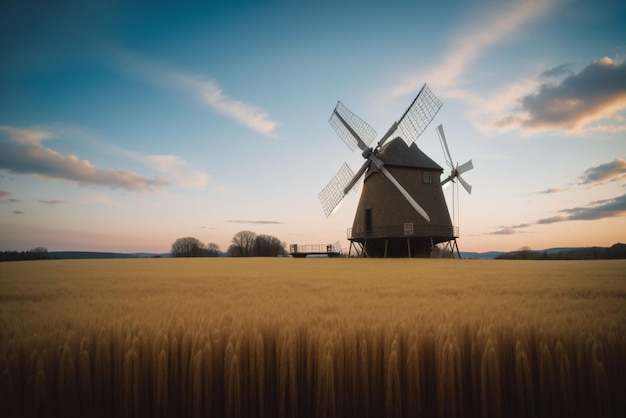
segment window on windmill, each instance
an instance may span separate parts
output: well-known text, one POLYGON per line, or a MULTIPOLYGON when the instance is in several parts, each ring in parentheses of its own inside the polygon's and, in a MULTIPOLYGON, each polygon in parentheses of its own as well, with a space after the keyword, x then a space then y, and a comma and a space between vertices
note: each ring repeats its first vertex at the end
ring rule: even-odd
POLYGON ((414 233, 413 223, 404 223, 404 235, 413 235, 414 233))
POLYGON ((423 171, 423 183, 426 183, 431 184, 432 182, 432 173, 429 171, 423 171))

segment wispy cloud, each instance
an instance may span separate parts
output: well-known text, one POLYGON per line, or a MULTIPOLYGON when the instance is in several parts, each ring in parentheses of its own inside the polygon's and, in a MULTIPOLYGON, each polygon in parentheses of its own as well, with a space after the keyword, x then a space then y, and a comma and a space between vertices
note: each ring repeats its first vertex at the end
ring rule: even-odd
POLYGON ((268 111, 259 106, 231 96, 219 85, 218 81, 209 76, 203 76, 193 75, 184 71, 172 69, 160 63, 140 57, 136 55, 121 51, 112 53, 118 63, 118 68, 134 77, 157 86, 166 85, 180 90, 198 99, 216 112, 233 120, 259 133, 272 137, 279 123, 272 119, 268 111))
POLYGON ((537 220, 533 222, 510 226, 504 226, 494 232, 489 233, 488 235, 511 235, 519 233, 532 226, 537 225, 546 225, 571 221, 587 221, 598 220, 608 218, 622 217, 626 216, 626 194, 607 199, 591 202, 588 206, 568 208, 560 210, 558 214, 537 220))
POLYGON ((69 203, 68 201, 55 199, 51 200, 39 199, 39 202, 43 204, 50 205, 54 205, 65 204, 69 203))
POLYGON ((12 210, 13 214, 18 215, 24 215, 25 213, 24 211, 20 210, 13 210, 13 212, 12 210))
POLYGON ((564 218, 560 221, 581 220, 596 220, 601 219, 626 216, 626 194, 612 198, 600 200, 591 203, 591 205, 587 207, 578 207, 561 210, 560 212, 564 213, 564 218))
POLYGON ((285 223, 280 221, 262 220, 228 220, 227 222, 231 223, 248 224, 283 224, 285 223))
POLYGON ((524 26, 547 13, 555 2, 548 0, 525 0, 521 1, 502 2, 490 4, 494 7, 492 12, 484 15, 484 17, 458 30, 449 41, 444 53, 435 66, 423 72, 411 75, 390 90, 391 96, 402 95, 416 91, 425 81, 441 92, 451 88, 455 88, 458 81, 471 66, 487 49, 501 42, 520 30, 524 26))
POLYGON ((92 164, 87 160, 83 160, 72 154, 64 155, 41 144, 43 140, 52 136, 49 132, 1 126, 0 131, 7 133, 6 137, 0 139, 0 168, 16 173, 33 174, 45 179, 54 180, 65 180, 79 183, 81 185, 98 185, 131 190, 151 189, 169 184, 165 179, 158 177, 148 178, 132 171, 98 167, 92 164))
MULTIPOLYGON (((527 232, 526 229, 535 225, 546 225, 569 221, 586 220, 596 220, 626 216, 626 194, 611 198, 598 200, 591 202, 586 206, 561 209, 554 215, 529 222, 514 225, 498 227, 496 231, 488 233, 487 235, 513 235, 522 232, 527 232)), ((580 185, 598 185, 608 181, 623 181, 626 177, 626 160, 622 159, 616 159, 614 161, 592 167, 584 171, 580 178, 581 180, 580 185)), ((565 189, 551 188, 534 194, 550 194, 563 192, 569 189, 565 189)))
POLYGON ((486 235, 514 235, 520 232, 519 229, 512 227, 500 227, 502 228, 488 234, 486 235))
MULTIPOLYGON (((578 73, 572 73, 557 84, 542 83, 536 91, 518 98, 519 107, 509 114, 498 121, 497 125, 501 127, 517 127, 526 129, 541 130, 555 129, 576 130, 594 122, 609 118, 620 111, 626 109, 626 62, 618 63, 607 56, 590 64, 578 73)), ((624 126, 620 124, 618 131, 624 130, 624 126)))
POLYGON ((12 193, 4 190, 0 190, 0 204, 9 203, 17 203, 21 202, 18 199, 14 198, 7 198, 7 197, 12 195, 12 193))
POLYGON ((192 92, 198 96, 203 102, 212 108, 217 112, 232 119, 245 126, 265 135, 272 135, 278 124, 272 119, 267 111, 260 107, 233 98, 224 93, 223 89, 213 79, 203 80, 197 77, 181 74, 176 74, 175 78, 181 81, 182 85, 187 87, 192 92))
POLYGON ((45 130, 37 129, 27 129, 17 128, 9 126, 3 125, 0 129, 8 134, 10 138, 18 142, 23 143, 28 143, 34 145, 38 145, 45 139, 47 139, 53 136, 52 133, 45 130))
POLYGON ((565 192, 569 189, 561 188, 552 188, 541 191, 533 193, 536 194, 553 194, 565 192))
POLYGON ((557 66, 551 69, 545 71, 540 74, 539 77, 545 79, 560 77, 566 75, 572 75, 575 73, 571 69, 573 63, 566 63, 557 66))
POLYGON ((208 174, 194 168, 190 163, 178 156, 174 155, 150 155, 148 156, 138 157, 138 159, 165 174, 168 180, 172 185, 176 185, 182 187, 194 189, 201 189, 205 187, 209 181, 210 177, 208 174))
POLYGON ((619 158, 611 162, 592 167, 586 170, 580 178, 582 184, 586 185, 608 181, 626 181, 626 160, 619 158))

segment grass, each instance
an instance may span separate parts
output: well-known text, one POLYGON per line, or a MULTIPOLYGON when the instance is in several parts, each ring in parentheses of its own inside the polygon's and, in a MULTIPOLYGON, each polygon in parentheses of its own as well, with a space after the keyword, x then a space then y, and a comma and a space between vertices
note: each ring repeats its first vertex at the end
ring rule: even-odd
POLYGON ((491 417, 626 416, 623 388, 626 380, 626 261, 540 261, 285 259, 142 259, 134 260, 52 260, 0 264, 0 401, 7 416, 71 416, 360 417, 491 417))

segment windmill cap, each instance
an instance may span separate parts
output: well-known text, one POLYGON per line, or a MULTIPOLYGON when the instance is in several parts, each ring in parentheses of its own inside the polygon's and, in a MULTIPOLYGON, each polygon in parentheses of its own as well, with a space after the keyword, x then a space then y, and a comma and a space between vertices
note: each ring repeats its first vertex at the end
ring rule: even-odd
POLYGON ((415 143, 412 143, 410 148, 402 138, 398 136, 384 145, 376 155, 383 161, 385 165, 409 167, 419 168, 433 170, 437 170, 443 172, 443 168, 441 167, 429 157, 419 149, 415 143))

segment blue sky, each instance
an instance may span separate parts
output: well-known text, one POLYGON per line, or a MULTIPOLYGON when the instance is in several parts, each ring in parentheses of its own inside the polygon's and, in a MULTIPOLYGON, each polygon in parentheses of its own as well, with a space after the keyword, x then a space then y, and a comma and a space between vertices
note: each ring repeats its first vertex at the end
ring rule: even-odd
POLYGON ((460 232, 459 246, 462 251, 513 250, 526 246, 536 249, 560 246, 612 245, 626 237, 626 5, 620 1, 541 0, 429 2, 327 1, 217 1, 170 5, 165 2, 67 2, 52 6, 42 2, 4 2, 0 21, 0 250, 24 250, 40 245, 52 250, 137 251, 166 252, 177 237, 192 236, 227 249, 234 234, 242 229, 276 236, 288 244, 343 243, 358 202, 358 192, 347 195, 340 209, 327 219, 316 196, 346 161, 356 172, 363 159, 344 145, 327 122, 338 99, 382 135, 401 115, 425 82, 444 105, 416 144, 444 168, 446 164, 435 128, 443 123, 453 158, 460 163, 472 158, 475 168, 463 176, 473 187, 471 196, 461 189, 453 204, 454 187, 444 190, 460 232))

